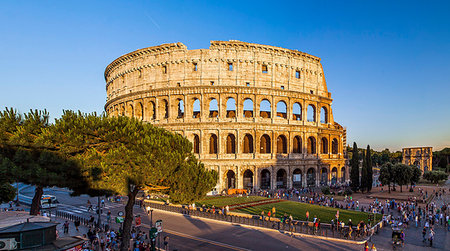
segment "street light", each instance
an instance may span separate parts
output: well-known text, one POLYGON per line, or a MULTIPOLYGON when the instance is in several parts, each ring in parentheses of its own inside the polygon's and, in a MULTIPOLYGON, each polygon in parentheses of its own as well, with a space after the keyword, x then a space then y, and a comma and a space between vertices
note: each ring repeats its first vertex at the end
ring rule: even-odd
POLYGON ((153 227, 152 215, 153 209, 150 208, 150 206, 146 206, 148 207, 145 209, 147 209, 147 213, 150 214, 150 220, 151 222, 150 227, 153 227))

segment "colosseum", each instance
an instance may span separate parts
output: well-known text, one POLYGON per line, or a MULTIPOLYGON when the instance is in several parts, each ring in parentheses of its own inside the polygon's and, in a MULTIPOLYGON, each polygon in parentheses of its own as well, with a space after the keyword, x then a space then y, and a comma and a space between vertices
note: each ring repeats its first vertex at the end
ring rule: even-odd
POLYGON ((295 50, 231 40, 227 41, 211 41, 209 49, 188 50, 183 43, 165 44, 138 50, 119 57, 106 67, 105 73, 107 100, 105 109, 108 116, 130 116, 183 135, 193 143, 193 152, 206 167, 219 172, 219 180, 215 190, 221 192, 227 189, 285 189, 327 185, 348 182, 348 169, 345 164, 346 129, 334 121, 331 105, 331 95, 328 91, 320 58, 295 50))

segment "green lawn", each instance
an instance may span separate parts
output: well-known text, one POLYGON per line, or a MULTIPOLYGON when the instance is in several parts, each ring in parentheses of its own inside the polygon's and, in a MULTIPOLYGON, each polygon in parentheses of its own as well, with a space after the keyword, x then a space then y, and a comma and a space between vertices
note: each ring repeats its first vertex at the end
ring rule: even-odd
MULTIPOLYGON (((238 209, 234 211, 244 213, 255 215, 260 215, 263 210, 266 216, 268 211, 275 207, 276 209, 276 216, 279 217, 283 216, 286 213, 288 215, 292 215, 294 219, 301 220, 306 220, 306 211, 309 211, 309 219, 312 220, 316 216, 320 219, 322 223, 330 223, 335 217, 337 209, 328 207, 295 202, 291 201, 283 201, 281 202, 268 204, 246 208, 238 209)), ((362 220, 367 223, 368 218, 367 213, 360 212, 349 210, 345 210, 339 209, 339 218, 347 224, 350 218, 354 224, 358 223, 362 220)), ((377 214, 377 221, 381 221, 381 215, 377 214)))
POLYGON ((269 198, 257 196, 244 196, 240 197, 230 196, 210 196, 194 203, 199 207, 203 205, 210 207, 214 205, 216 207, 223 207, 228 205, 229 206, 235 204, 250 202, 262 200, 266 200, 269 198))

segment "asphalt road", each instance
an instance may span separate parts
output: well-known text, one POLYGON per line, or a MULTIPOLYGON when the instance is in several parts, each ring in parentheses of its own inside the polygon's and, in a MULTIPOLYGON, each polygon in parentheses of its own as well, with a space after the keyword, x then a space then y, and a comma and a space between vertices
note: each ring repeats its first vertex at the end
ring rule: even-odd
MULTIPOLYGON (((153 221, 160 219, 163 221, 163 232, 161 235, 161 243, 164 236, 169 236, 169 246, 170 250, 280 250, 362 250, 362 245, 350 244, 323 240, 312 238, 291 237, 276 231, 254 229, 247 227, 205 219, 195 219, 187 216, 163 211, 153 210, 153 221)), ((45 189, 43 194, 48 194, 55 195, 60 203, 56 210, 87 218, 92 215, 97 216, 92 212, 88 212, 87 207, 87 200, 90 200, 92 204, 96 205, 97 201, 97 197, 93 198, 88 196, 71 197, 68 191, 63 189, 45 189)), ((117 216, 119 211, 124 211, 124 204, 118 203, 106 202, 101 221, 106 222, 106 212, 110 210, 113 216, 117 216)), ((141 215, 142 221, 141 229, 146 230, 150 227, 150 217, 140 208, 136 206, 134 210, 135 215, 141 215)), ((34 188, 29 186, 19 185, 21 202, 33 197, 34 188)), ((112 227, 117 229, 119 225, 113 222, 112 227)))

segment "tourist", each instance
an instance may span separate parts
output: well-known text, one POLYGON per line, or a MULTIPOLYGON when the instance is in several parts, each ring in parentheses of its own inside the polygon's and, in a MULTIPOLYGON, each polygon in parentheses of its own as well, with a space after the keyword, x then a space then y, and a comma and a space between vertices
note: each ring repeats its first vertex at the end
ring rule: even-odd
POLYGON ((63 225, 64 229, 64 234, 68 234, 69 230, 69 222, 66 220, 63 225))
POLYGON ((377 250, 374 243, 373 245, 372 243, 371 251, 377 251, 377 250))
POLYGON ((431 247, 432 247, 432 243, 434 238, 434 232, 432 227, 430 230, 429 236, 430 246, 431 247))

